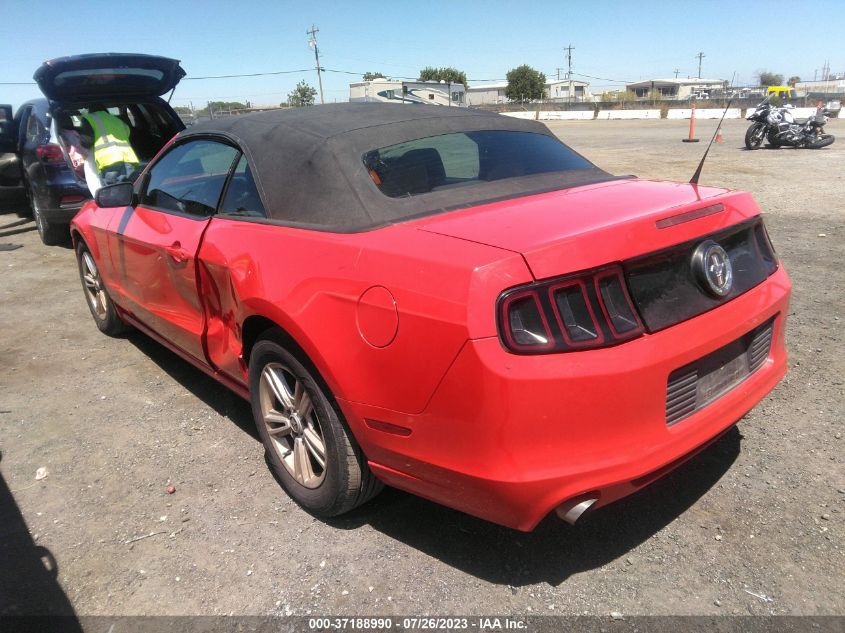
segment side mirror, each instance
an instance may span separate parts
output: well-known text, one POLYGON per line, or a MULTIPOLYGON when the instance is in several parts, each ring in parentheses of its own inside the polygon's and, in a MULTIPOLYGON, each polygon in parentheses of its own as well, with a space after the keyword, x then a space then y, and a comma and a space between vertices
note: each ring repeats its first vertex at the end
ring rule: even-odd
POLYGON ((103 187, 98 190, 95 197, 96 204, 100 207, 123 207, 132 206, 134 202, 133 184, 129 182, 123 182, 103 187))
POLYGON ((11 105, 0 105, 0 153, 17 152, 17 136, 15 123, 13 117, 12 109, 11 105))

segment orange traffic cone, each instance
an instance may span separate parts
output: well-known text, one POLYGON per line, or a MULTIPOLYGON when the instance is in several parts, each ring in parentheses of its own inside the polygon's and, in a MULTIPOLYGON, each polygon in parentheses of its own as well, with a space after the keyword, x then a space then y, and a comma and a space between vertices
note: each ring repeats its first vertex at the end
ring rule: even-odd
POLYGON ((685 142, 691 143, 698 142, 700 140, 694 137, 695 131, 695 114, 696 106, 694 102, 691 106, 691 113, 688 138, 681 140, 685 142))
POLYGON ((719 144, 723 143, 723 139, 721 127, 720 125, 717 129, 715 140, 716 143, 719 144))

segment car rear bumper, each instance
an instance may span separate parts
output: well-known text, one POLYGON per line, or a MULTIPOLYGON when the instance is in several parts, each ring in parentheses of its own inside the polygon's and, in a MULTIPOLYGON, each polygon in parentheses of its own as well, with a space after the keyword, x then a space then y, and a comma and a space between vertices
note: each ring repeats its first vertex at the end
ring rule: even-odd
POLYGON ((43 209, 39 208, 39 212, 45 220, 51 224, 70 224, 71 221, 84 204, 84 202, 63 207, 43 209))
POLYGON ((84 204, 90 200, 91 196, 90 192, 86 186, 81 185, 71 176, 64 175, 58 182, 51 182, 43 189, 34 191, 36 202, 40 215, 48 222, 52 224, 68 224, 84 204))
POLYGON ((421 415, 410 415, 345 401, 340 403, 365 451, 374 472, 388 484, 497 523, 528 531, 559 505, 588 496, 597 499, 594 509, 636 491, 685 461, 732 426, 775 386, 787 369, 784 330, 790 291, 788 275, 780 268, 762 284, 726 304, 690 320, 612 348, 541 356, 518 356, 506 352, 496 338, 467 341, 421 415), (666 425, 667 380, 671 372, 721 348, 771 320, 774 324, 771 347, 763 366, 716 400, 676 424, 666 425))

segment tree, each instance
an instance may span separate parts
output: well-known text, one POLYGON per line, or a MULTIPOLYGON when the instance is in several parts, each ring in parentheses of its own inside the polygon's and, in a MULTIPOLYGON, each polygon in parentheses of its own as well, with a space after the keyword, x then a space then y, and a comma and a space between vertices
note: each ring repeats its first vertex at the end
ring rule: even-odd
MULTIPOLYGON (((249 107, 249 102, 246 104, 239 102, 211 101, 203 108, 197 109, 194 114, 200 117, 205 117, 209 116, 209 110, 208 106, 210 105, 212 113, 230 112, 245 109, 249 107)), ((191 113, 189 109, 187 113, 191 113)))
POLYGON ((386 74, 379 72, 367 72, 363 74, 363 81, 371 81, 377 78, 386 78, 386 74))
POLYGON ((316 89, 311 86, 303 80, 296 85, 295 89, 288 94, 288 105, 292 107, 301 107, 314 105, 317 93, 316 89))
POLYGON ((192 114, 192 111, 190 107, 186 106, 174 106, 173 110, 178 114, 192 114))
POLYGON ((544 98, 546 78, 544 74, 534 69, 527 65, 523 65, 509 71, 506 76, 508 83, 505 93, 508 99, 515 101, 528 101, 539 100, 544 98))
POLYGON ((763 70, 758 72, 759 81, 759 85, 765 87, 783 85, 783 75, 768 71, 763 70))
POLYGON ((793 76, 788 79, 787 85, 788 85, 794 88, 796 84, 797 83, 801 81, 801 78, 798 76, 793 76))
POLYGON ((468 86, 467 78, 465 72, 452 67, 435 68, 433 67, 425 67, 420 72, 419 81, 442 81, 453 84, 462 84, 466 89, 468 86))

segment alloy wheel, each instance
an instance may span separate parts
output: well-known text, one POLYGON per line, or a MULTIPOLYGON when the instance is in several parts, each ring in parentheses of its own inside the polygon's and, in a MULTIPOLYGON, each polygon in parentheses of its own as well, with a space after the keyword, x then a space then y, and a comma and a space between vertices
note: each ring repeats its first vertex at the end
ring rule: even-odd
POLYGON ((43 218, 37 208, 33 207, 33 213, 38 233, 43 237, 45 233, 46 229, 43 218))
POLYGON ((317 488, 324 481, 326 472, 326 449, 323 433, 311 396, 302 381, 297 378, 289 368, 279 363, 268 363, 262 371, 259 384, 259 397, 261 416, 272 444, 286 470, 300 484, 307 488, 317 488))
POLYGON ((81 256, 82 278, 86 293, 86 297, 93 311, 98 319, 103 320, 107 317, 107 295, 96 265, 90 252, 84 251, 81 256))

